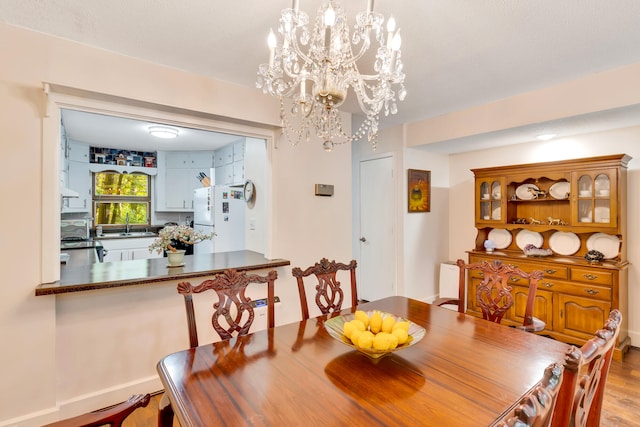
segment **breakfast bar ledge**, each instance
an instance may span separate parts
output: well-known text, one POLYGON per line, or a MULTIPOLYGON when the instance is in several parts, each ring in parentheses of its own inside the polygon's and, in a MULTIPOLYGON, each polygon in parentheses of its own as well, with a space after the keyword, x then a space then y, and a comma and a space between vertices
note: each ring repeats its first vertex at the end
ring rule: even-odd
POLYGON ((78 267, 61 266, 59 281, 41 284, 36 287, 35 296, 58 294, 126 286, 131 286, 214 275, 227 269, 232 268, 242 271, 247 271, 279 267, 290 265, 290 261, 285 259, 266 259, 263 254, 247 250, 209 254, 189 255, 184 258, 184 267, 167 267, 167 258, 146 259, 103 263, 96 263, 78 267))

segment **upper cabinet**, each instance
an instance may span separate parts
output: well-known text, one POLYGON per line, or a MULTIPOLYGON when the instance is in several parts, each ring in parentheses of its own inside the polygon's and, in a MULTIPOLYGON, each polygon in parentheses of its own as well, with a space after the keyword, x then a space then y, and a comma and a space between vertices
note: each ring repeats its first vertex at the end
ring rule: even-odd
POLYGON ((243 183, 245 178, 245 152, 246 146, 244 139, 223 147, 215 151, 215 185, 239 185, 243 183))
POLYGON ((66 181, 62 184, 68 188, 78 193, 78 197, 66 198, 62 199, 61 211, 64 213, 79 212, 91 212, 91 193, 92 187, 91 174, 89 168, 89 147, 88 145, 69 140, 66 144, 66 181))
POLYGON ((198 174, 203 173, 209 176, 213 167, 214 151, 193 151, 191 152, 158 152, 158 172, 156 180, 156 202, 155 211, 189 212, 193 210, 193 190, 202 187, 198 174))
POLYGON ((623 227, 619 213, 624 200, 620 195, 626 192, 625 180, 621 182, 620 175, 626 176, 626 165, 630 158, 627 154, 556 162, 477 169, 473 170, 475 177, 475 222, 477 228, 495 227, 509 229, 528 229, 540 232, 547 230, 558 230, 584 233, 601 231, 614 234, 621 234, 623 227))

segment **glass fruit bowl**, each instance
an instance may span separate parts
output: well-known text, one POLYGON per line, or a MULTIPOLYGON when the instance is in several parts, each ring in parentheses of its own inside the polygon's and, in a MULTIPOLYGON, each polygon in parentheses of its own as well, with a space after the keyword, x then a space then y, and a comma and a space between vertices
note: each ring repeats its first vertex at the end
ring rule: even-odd
POLYGON ((383 319, 387 317, 393 316, 398 322, 405 321, 409 323, 409 328, 408 332, 409 338, 404 344, 398 345, 394 350, 380 350, 372 348, 362 348, 355 345, 344 334, 344 324, 356 318, 354 313, 334 317, 329 319, 324 322, 324 326, 330 336, 348 346, 360 352, 373 359, 375 359, 412 346, 419 342, 424 337, 426 332, 424 328, 408 320, 395 315, 377 310, 370 310, 365 312, 369 318, 377 311, 381 314, 383 319))

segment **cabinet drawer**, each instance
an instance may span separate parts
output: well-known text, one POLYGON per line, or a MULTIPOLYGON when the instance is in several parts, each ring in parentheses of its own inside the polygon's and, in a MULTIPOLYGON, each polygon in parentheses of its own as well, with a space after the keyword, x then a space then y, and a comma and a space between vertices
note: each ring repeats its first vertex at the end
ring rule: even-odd
POLYGON ((612 292, 611 288, 604 286, 596 286, 579 284, 553 280, 544 279, 538 284, 538 288, 562 294, 579 296, 608 301, 610 301, 612 297, 612 292))
POLYGON ((609 285, 613 283, 613 273, 607 271, 599 270, 584 269, 573 267, 571 270, 571 280, 577 281, 585 283, 591 283, 598 284, 609 285))
MULTIPOLYGON (((556 266, 554 265, 542 264, 523 262, 514 262, 511 260, 504 260, 503 262, 509 265, 519 268, 528 273, 529 273, 535 270, 542 270, 545 278, 567 279, 569 275, 567 267, 556 266)), ((470 262, 475 263, 486 261, 491 262, 491 259, 485 259, 472 257, 470 262)), ((478 271, 472 270, 471 275, 473 277, 482 277, 478 271)))

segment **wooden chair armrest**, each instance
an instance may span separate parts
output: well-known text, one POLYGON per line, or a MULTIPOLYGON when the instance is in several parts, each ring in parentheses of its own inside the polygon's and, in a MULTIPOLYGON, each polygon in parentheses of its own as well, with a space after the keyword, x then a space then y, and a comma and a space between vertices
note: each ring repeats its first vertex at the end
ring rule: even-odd
POLYGON ((458 298, 444 297, 443 298, 439 298, 432 302, 432 305, 440 306, 445 305, 456 305, 456 307, 459 303, 459 299, 458 298))
POLYGON ((530 322, 527 322, 527 324, 519 326, 515 326, 516 329, 525 330, 523 331, 530 332, 539 332, 543 331, 546 327, 546 323, 539 319, 534 317, 532 317, 530 322))
POLYGON ((132 396, 126 401, 106 409, 100 410, 48 424, 42 427, 96 427, 106 425, 111 425, 120 426, 123 420, 135 410, 139 407, 146 407, 150 401, 150 394, 136 395, 132 396))

